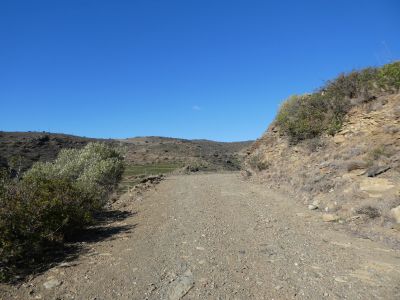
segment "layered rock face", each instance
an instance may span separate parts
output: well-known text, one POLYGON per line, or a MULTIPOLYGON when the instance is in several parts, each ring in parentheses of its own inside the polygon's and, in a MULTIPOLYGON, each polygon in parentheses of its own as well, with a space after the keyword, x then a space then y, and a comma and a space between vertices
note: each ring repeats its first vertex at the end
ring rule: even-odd
POLYGON ((366 103, 353 107, 347 116, 341 131, 333 136, 325 136, 304 141, 296 145, 290 145, 287 138, 281 134, 277 126, 273 123, 265 134, 250 148, 246 162, 246 168, 253 178, 262 182, 270 187, 284 189, 297 200, 302 202, 317 213, 333 215, 331 220, 350 225, 350 229, 359 234, 366 235, 370 238, 385 239, 392 243, 399 243, 400 218, 399 214, 400 196, 400 93, 395 95, 383 96, 366 103), (365 224, 375 225, 377 226, 365 226, 365 224))

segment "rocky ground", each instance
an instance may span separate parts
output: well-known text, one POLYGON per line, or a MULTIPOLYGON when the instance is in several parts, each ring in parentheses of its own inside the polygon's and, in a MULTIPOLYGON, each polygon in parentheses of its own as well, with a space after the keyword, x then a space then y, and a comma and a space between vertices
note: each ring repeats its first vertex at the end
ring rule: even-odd
POLYGON ((126 194, 116 204, 113 210, 120 210, 118 218, 104 224, 103 228, 80 242, 82 249, 79 256, 61 262, 39 275, 13 286, 2 285, 0 293, 2 299, 336 299, 400 299, 400 250, 390 246, 386 243, 354 236, 348 232, 343 224, 322 219, 315 213, 285 194, 281 194, 246 180, 237 173, 216 173, 169 177, 148 191, 137 194, 126 194))
POLYGON ((251 147, 247 161, 248 175, 252 175, 253 180, 261 183, 268 188, 274 188, 291 195, 293 199, 311 210, 320 218, 330 218, 347 225, 347 229, 358 236, 386 242, 394 247, 400 247, 400 94, 382 96, 354 107, 348 114, 340 132, 333 136, 323 136, 294 145, 290 145, 287 138, 281 135, 278 127, 273 123, 267 132, 251 147))

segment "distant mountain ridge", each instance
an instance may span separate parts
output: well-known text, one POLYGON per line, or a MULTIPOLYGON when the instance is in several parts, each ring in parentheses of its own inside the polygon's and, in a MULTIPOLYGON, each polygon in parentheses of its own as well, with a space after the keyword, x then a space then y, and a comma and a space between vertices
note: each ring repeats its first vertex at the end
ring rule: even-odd
POLYGON ((195 164, 202 168, 211 170, 216 169, 239 170, 243 150, 252 144, 252 141, 238 142, 217 142, 205 140, 189 140, 176 138, 152 136, 146 137, 139 137, 123 139, 107 139, 91 138, 59 133, 39 132, 10 132, 0 131, 0 167, 10 167, 14 169, 20 168, 22 172, 26 170, 35 162, 40 161, 50 161, 54 160, 61 149, 70 148, 81 148, 90 142, 102 142, 115 144, 126 148, 126 159, 128 163, 135 164, 149 164, 165 162, 172 163, 177 163, 181 165, 195 164))

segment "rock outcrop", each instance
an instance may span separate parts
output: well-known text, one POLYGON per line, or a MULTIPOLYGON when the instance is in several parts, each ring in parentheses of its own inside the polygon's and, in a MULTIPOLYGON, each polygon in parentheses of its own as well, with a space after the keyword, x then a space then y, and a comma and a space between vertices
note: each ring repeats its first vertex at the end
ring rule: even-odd
POLYGON ((381 96, 370 102, 353 107, 348 114, 340 132, 332 136, 325 135, 311 140, 307 140, 295 145, 290 145, 287 137, 281 134, 277 125, 273 123, 264 135, 252 145, 248 153, 246 164, 246 171, 256 175, 252 177, 271 187, 284 189, 299 201, 308 206, 318 201, 319 205, 314 211, 324 213, 333 212, 356 232, 371 238, 384 238, 391 242, 399 243, 399 232, 394 225, 397 221, 395 207, 400 206, 400 94, 381 96), (365 213, 365 207, 374 208, 375 214, 365 213), (366 223, 377 226, 365 226, 366 223))

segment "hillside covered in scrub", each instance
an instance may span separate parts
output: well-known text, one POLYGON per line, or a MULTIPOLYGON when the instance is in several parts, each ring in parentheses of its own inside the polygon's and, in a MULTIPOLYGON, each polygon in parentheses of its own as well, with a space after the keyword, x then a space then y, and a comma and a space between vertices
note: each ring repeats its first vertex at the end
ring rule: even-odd
POLYGON ((190 140, 160 137, 140 137, 124 139, 98 139, 62 134, 43 132, 8 132, 0 131, 0 168, 10 168, 15 172, 23 172, 27 170, 36 162, 44 162, 53 161, 62 149, 80 149, 90 142, 104 142, 111 145, 122 146, 125 150, 126 165, 149 166, 153 169, 160 166, 169 170, 186 167, 191 170, 236 170, 240 169, 244 150, 251 145, 252 141, 226 143, 204 140, 190 140))
POLYGON ((46 162, 54 160, 62 149, 81 149, 90 142, 111 142, 111 140, 99 139, 95 139, 64 134, 41 132, 10 132, 0 131, 0 168, 11 168, 15 172, 23 172, 27 170, 36 162, 46 162))
POLYGON ((320 213, 324 221, 345 224, 345 228, 358 235, 399 245, 400 215, 400 61, 377 68, 369 68, 341 75, 325 85, 314 93, 291 97, 283 103, 275 120, 262 137, 253 144, 245 163, 248 175, 271 187, 283 189, 316 213, 320 213))
POLYGON ((208 171, 225 170, 236 171, 240 169, 244 152, 254 141, 232 142, 219 142, 207 140, 190 140, 173 138, 159 137, 139 137, 120 140, 127 149, 126 161, 135 164, 169 164, 187 168, 192 171, 208 171))

